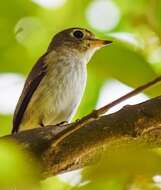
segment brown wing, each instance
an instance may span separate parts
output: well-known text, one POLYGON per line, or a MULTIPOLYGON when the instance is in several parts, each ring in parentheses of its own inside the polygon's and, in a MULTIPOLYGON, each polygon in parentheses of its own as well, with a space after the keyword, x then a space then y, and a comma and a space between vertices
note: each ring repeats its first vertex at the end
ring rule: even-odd
POLYGON ((44 59, 47 54, 47 53, 40 58, 31 71, 25 83, 24 88, 20 97, 17 105, 16 108, 13 119, 13 125, 12 134, 18 132, 20 124, 22 120, 23 116, 32 96, 39 85, 41 81, 44 77, 46 74, 47 66, 44 61, 44 59))

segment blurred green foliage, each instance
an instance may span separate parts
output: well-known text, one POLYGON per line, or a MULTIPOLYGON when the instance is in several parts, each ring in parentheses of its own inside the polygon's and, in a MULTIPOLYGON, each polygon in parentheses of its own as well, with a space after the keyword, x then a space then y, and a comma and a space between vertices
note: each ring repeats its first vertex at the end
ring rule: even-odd
MULTIPOLYGON (((76 118, 83 116, 95 107, 99 94, 101 88, 105 81, 110 78, 115 78, 133 87, 137 86, 144 83, 153 78, 161 72, 161 0, 111 0, 117 7, 120 12, 120 16, 118 24, 112 29, 103 31, 92 26, 86 16, 88 6, 95 1, 91 0, 67 0, 63 6, 56 8, 45 8, 29 0, 6 0, 0 2, 0 56, 1 60, 0 67, 0 73, 11 72, 22 74, 26 76, 35 62, 46 49, 50 40, 55 33, 65 28, 76 26, 85 27, 95 32, 97 36, 104 38, 111 38, 116 41, 112 45, 97 52, 88 66, 88 82, 85 94, 76 118), (125 36, 129 33, 136 36, 138 45, 123 41, 119 37, 118 32, 124 32, 125 36)), ((133 160, 124 152, 124 156, 120 155, 113 155, 109 156, 105 155, 105 159, 98 169, 92 169, 85 177, 93 181, 80 189, 127 189, 125 185, 129 176, 133 173, 135 166, 143 171, 142 175, 155 173, 156 171, 160 172, 160 157, 148 152, 142 156, 142 152, 131 153, 135 159, 133 160), (116 170, 124 171, 123 174, 116 170), (131 168, 131 162, 135 163, 131 168), (117 158, 121 159, 119 164, 117 158), (148 157, 148 168, 146 161, 148 157)), ((17 150, 17 146, 11 144, 7 144, 0 142, 0 185, 15 184, 22 180, 24 184, 31 180, 31 174, 25 173, 33 170, 26 170, 26 163, 23 158, 23 154, 17 150), (16 175, 12 172, 16 170, 16 175)), ((10 132, 11 122, 12 116, 8 115, 0 115, 0 122, 1 126, 0 131, 1 136, 10 132)), ((46 182, 42 185, 42 190, 57 189, 68 189, 67 184, 64 185, 54 177, 54 180, 46 182)), ((150 96, 160 95, 161 84, 145 92, 150 96)))
POLYGON ((0 144, 0 189, 14 189, 15 187, 18 189, 22 189, 26 190, 35 187, 33 186, 38 186, 38 182, 37 184, 38 179, 40 179, 39 174, 40 173, 38 164, 28 153, 22 152, 21 147, 20 147, 12 142, 7 142, 3 140, 3 142, 1 139, 0 144))
POLYGON ((100 160, 95 166, 85 169, 83 173, 83 180, 89 182, 81 187, 79 186, 73 189, 80 190, 95 190, 100 189, 104 190, 108 189, 113 190, 136 189, 159 189, 156 184, 152 181, 154 175, 160 174, 161 170, 161 164, 160 159, 161 159, 160 155, 155 152, 156 151, 151 151, 144 149, 131 145, 126 146, 117 148, 115 146, 115 150, 109 151, 104 153, 104 154, 100 160))

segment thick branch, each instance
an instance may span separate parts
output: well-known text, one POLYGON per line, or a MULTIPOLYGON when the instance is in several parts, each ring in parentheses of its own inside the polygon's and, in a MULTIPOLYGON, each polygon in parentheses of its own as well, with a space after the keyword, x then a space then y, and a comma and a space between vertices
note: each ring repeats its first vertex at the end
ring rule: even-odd
POLYGON ((52 126, 44 128, 37 128, 19 133, 12 136, 7 136, 2 138, 9 138, 16 140, 18 143, 23 145, 24 149, 28 150, 33 153, 34 156, 39 159, 43 167, 43 176, 46 177, 82 167, 89 163, 93 158, 98 149, 100 151, 110 147, 113 143, 117 143, 133 141, 143 144, 147 145, 161 147, 161 97, 155 98, 140 104, 131 106, 127 106, 122 109, 116 113, 104 116, 96 120, 86 124, 83 128, 79 129, 65 138, 61 141, 55 147, 55 142, 60 138, 71 124, 64 126, 52 126))

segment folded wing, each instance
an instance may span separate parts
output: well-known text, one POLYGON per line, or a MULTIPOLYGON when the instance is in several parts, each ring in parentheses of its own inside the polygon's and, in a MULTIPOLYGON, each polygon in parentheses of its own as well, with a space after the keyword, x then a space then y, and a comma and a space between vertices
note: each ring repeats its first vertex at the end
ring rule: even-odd
POLYGON ((18 132, 22 119, 26 109, 35 91, 46 74, 47 70, 47 66, 45 63, 45 58, 47 54, 47 53, 40 58, 33 68, 28 77, 25 83, 24 88, 20 97, 14 114, 13 121, 13 125, 12 134, 18 132))

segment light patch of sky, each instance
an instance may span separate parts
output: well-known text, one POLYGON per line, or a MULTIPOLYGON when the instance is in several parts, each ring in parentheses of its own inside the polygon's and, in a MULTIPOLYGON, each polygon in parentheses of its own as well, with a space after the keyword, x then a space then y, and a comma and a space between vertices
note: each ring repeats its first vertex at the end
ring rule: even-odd
POLYGON ((161 183, 161 176, 160 175, 156 175, 154 176, 153 177, 153 181, 157 183, 161 183))
POLYGON ((33 2, 45 8, 57 8, 63 6, 65 4, 66 0, 32 0, 33 2))
POLYGON ((86 16, 87 20, 91 26, 92 27, 97 30, 102 31, 109 31, 115 28, 118 24, 120 20, 121 14, 119 9, 116 3, 115 3, 111 0, 93 0, 95 1, 91 1, 91 3, 87 8, 86 12, 86 16))
POLYGON ((2 73, 4 74, 0 74, 0 87, 1 91, 0 96, 0 114, 13 114, 15 107, 17 103, 19 97, 21 93, 25 80, 25 78, 21 75, 13 73, 2 73))
POLYGON ((79 169, 81 170, 77 170, 69 172, 59 175, 58 176, 62 181, 66 182, 72 186, 73 186, 77 185, 81 183, 82 178, 81 171, 83 170, 79 169))
MULTIPOLYGON (((102 88, 97 104, 96 108, 99 108, 115 100, 129 92, 133 90, 134 89, 116 80, 108 80, 104 85, 102 88)), ((142 102, 143 102, 149 99, 145 94, 141 93, 137 95, 133 97, 132 97, 125 101, 121 103, 110 109, 107 113, 113 113, 121 109, 123 106, 128 105, 136 104, 142 102)))
POLYGON ((160 190, 161 186, 161 176, 159 175, 154 175, 156 176, 152 176, 154 177, 152 178, 155 183, 155 184, 160 190))

